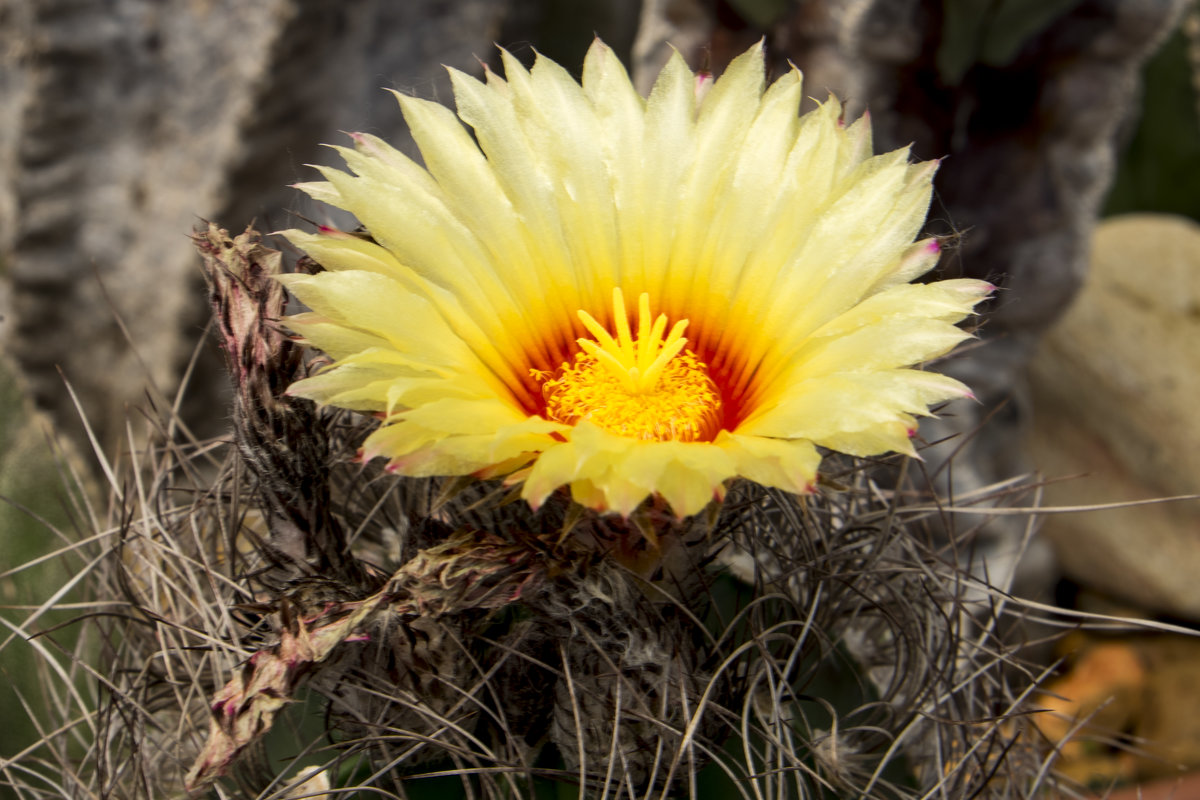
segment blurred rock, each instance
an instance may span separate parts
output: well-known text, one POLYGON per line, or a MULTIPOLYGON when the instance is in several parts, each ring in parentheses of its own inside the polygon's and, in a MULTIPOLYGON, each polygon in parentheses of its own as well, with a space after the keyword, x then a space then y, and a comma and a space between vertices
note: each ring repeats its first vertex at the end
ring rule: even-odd
POLYGON ((1135 757, 1129 752, 1111 752, 1108 747, 1096 748, 1094 739, 1113 741, 1124 732, 1131 731, 1136 723, 1147 692, 1148 666, 1137 650, 1124 641, 1077 642, 1069 638, 1063 644, 1079 646, 1079 651, 1070 655, 1068 671, 1045 687, 1045 692, 1034 699, 1033 706, 1041 712, 1032 717, 1039 733, 1060 750, 1055 770, 1085 785, 1095 781, 1127 780, 1136 776, 1135 757))
MULTIPOLYGON (((1087 475, 1080 479, 1054 483, 1046 489, 1045 505, 1085 505, 1200 493, 1200 349, 1200 224, 1166 215, 1130 215, 1102 223, 1094 236, 1091 275, 1077 302, 1047 337, 1030 367, 1035 411, 1030 443, 1038 467, 1048 478, 1087 475)), ((1047 517, 1043 530, 1053 543, 1066 573, 1075 581, 1155 611, 1200 621, 1200 501, 1176 503, 1047 517)))
MULTIPOLYGON (((1180 775, 1181 771, 1200 767, 1200 719, 1195 712, 1200 699, 1197 665, 1200 661, 1200 641, 1191 635, 1155 634, 1111 638, 1079 633, 1066 637, 1062 644, 1068 670, 1045 687, 1045 692, 1034 698, 1034 707, 1041 711, 1032 717, 1041 735, 1059 750, 1055 771, 1085 785, 1100 786, 1114 782, 1180 775)), ((1162 797, 1193 798, 1193 793, 1167 794, 1162 797)))

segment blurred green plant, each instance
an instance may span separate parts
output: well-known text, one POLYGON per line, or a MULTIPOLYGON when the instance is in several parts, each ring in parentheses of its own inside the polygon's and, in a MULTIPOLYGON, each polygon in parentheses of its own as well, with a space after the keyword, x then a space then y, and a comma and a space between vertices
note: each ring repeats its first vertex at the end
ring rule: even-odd
POLYGON ((0 756, 7 757, 19 752, 38 737, 24 703, 40 710, 46 700, 33 664, 31 645, 26 643, 26 631, 44 629, 66 618, 62 611, 43 616, 31 627, 19 628, 58 587, 64 586, 68 577, 64 560, 53 558, 26 569, 17 568, 68 544, 54 534, 66 530, 70 522, 65 485, 49 442, 48 431, 39 426, 24 400, 13 371, 0 360, 0 720, 0 756))
POLYGON ((778 21, 793 7, 791 0, 728 0, 728 4, 745 20, 761 28, 766 28, 778 21))
POLYGON ((1045 29, 1057 18, 1078 4, 1081 0, 944 0, 942 36, 937 55, 937 65, 943 81, 948 84, 957 84, 971 67, 977 63, 991 67, 1002 67, 1011 63, 1028 40, 1045 29))
POLYGON ((1180 214, 1200 221, 1200 193, 1195 176, 1200 176, 1200 120, 1197 91, 1187 56, 1188 40, 1183 31, 1178 29, 1167 41, 1159 52, 1148 62, 1144 74, 1142 113, 1123 156, 1120 160, 1104 213, 1110 215, 1140 211, 1180 214))

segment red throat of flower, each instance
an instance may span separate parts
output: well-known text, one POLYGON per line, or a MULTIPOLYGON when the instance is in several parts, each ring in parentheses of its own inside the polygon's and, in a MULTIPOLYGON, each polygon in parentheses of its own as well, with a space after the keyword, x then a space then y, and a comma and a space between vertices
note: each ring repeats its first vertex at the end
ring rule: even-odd
POLYGON ((648 293, 639 296, 636 337, 630 327, 622 291, 618 287, 613 293, 614 336, 584 310, 577 313, 593 339, 578 339, 579 348, 573 363, 565 363, 542 384, 546 417, 571 425, 586 420, 608 432, 630 438, 651 441, 711 441, 721 429, 721 396, 705 365, 687 346, 688 341, 683 335, 689 320, 680 320, 668 331, 666 314, 651 318, 648 293))

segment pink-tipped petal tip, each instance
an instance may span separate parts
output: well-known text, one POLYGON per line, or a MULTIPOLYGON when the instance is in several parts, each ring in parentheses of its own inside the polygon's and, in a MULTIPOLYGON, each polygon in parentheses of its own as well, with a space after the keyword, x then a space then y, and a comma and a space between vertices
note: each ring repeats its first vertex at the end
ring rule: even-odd
POLYGON ((328 236, 332 238, 347 239, 353 238, 351 234, 344 231, 336 227, 323 224, 318 224, 318 232, 323 235, 328 236))

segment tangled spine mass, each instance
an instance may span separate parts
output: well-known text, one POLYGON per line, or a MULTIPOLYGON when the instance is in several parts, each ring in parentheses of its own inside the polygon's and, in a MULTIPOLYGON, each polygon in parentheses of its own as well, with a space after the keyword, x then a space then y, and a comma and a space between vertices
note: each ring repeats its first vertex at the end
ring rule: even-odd
POLYGON ((98 796, 158 798, 221 780, 230 792, 254 797, 289 766, 263 756, 263 734, 300 736, 294 744, 335 788, 394 791, 413 776, 454 772, 468 794, 494 798, 529 795, 540 784, 563 782, 624 799, 728 780, 732 792, 818 791, 819 785, 903 799, 940 787, 951 795, 1034 796, 1039 760, 1021 730, 1017 698, 992 619, 963 605, 968 579, 940 560, 927 533, 884 504, 864 472, 848 460, 836 478, 844 489, 807 498, 739 483, 717 517, 680 522, 650 506, 628 520, 583 511, 558 495, 535 512, 496 483, 400 478, 353 459, 373 421, 348 412, 324 412, 281 393, 303 363, 273 322, 285 299, 268 278, 278 261, 251 231, 234 238, 213 227, 198 234, 237 391, 236 446, 227 446, 217 475, 198 468, 221 450, 167 444, 144 457, 152 491, 119 517, 120 555, 89 576, 96 597, 127 596, 139 611, 130 617, 95 617, 85 624, 112 644, 111 690, 97 712, 106 734, 62 770, 105 777, 98 796), (304 711, 297 699, 324 707, 329 730, 311 741, 278 720, 304 711), (860 676, 836 685, 849 660, 860 676), (846 699, 833 706, 821 697, 833 691, 846 699), (960 636, 968 611, 974 633, 960 636))

